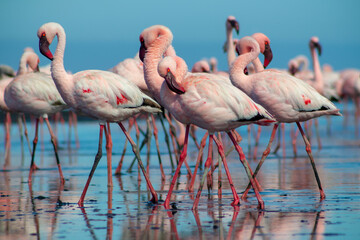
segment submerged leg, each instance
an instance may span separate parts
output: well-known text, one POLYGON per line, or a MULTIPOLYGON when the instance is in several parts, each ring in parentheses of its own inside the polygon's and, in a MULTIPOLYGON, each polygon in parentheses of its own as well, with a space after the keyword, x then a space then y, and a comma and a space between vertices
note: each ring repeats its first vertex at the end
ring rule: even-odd
POLYGON ((57 149, 58 147, 56 137, 53 132, 50 125, 49 121, 47 117, 44 117, 46 123, 51 137, 51 141, 53 146, 55 155, 58 168, 58 169, 60 176, 61 183, 64 184, 65 180, 63 175, 59 158, 57 149))
POLYGON ((190 125, 186 125, 186 130, 184 144, 182 151, 182 152, 180 155, 179 163, 178 164, 175 172, 172 179, 169 189, 166 199, 164 203, 165 208, 169 209, 170 205, 170 200, 173 189, 176 183, 181 166, 184 161, 185 161, 187 153, 187 148, 189 131, 190 125))
POLYGON ((305 135, 303 130, 299 122, 296 123, 301 133, 306 146, 306 150, 307 152, 312 166, 315 176, 318 186, 320 193, 320 198, 322 201, 326 197, 322 187, 321 183, 316 167, 314 160, 312 155, 311 146, 308 140, 305 135))
POLYGON ((39 122, 39 118, 36 119, 35 128, 35 136, 33 142, 32 158, 31 161, 30 170, 28 180, 29 184, 31 184, 32 180, 32 174, 35 169, 36 171, 36 165, 34 163, 35 153, 38 140, 38 130, 39 122))
MULTIPOLYGON (((278 128, 278 124, 274 124, 274 125, 269 142, 267 147, 263 153, 262 157, 256 168, 256 169, 253 175, 253 178, 255 178, 262 165, 266 158, 269 154, 271 150, 271 146, 273 141, 275 137, 276 132, 278 128)), ((249 183, 241 198, 244 199, 246 198, 251 186, 251 185, 250 181, 249 183)))
POLYGON ((129 142, 132 146, 132 149, 137 158, 138 162, 139 165, 142 171, 144 176, 147 183, 147 185, 152 195, 152 197, 151 202, 156 203, 158 202, 158 198, 157 194, 154 189, 151 183, 147 173, 145 169, 139 154, 138 148, 128 133, 120 121, 118 124, 126 136, 129 142))
POLYGON ((255 192, 258 202, 258 208, 263 209, 265 208, 264 202, 262 199, 255 181, 256 181, 256 178, 253 178, 253 174, 248 162, 246 159, 244 154, 241 148, 237 143, 233 135, 232 136, 232 132, 228 132, 228 134, 234 145, 239 155, 241 163, 242 163, 245 169, 249 179, 255 192))
POLYGON ((93 175, 100 160, 102 156, 102 141, 103 137, 104 125, 102 124, 100 124, 100 129, 99 140, 98 151, 95 157, 95 159, 91 170, 87 181, 84 188, 81 196, 78 202, 79 207, 80 206, 83 206, 84 199, 88 188, 91 181, 93 175))

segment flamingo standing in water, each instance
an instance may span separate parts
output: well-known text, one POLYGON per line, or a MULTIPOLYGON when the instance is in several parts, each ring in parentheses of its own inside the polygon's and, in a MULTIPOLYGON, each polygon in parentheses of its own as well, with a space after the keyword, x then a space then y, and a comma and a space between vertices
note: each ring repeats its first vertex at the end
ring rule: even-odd
POLYGON ((230 84, 226 83, 218 76, 213 74, 199 73, 193 74, 188 72, 186 63, 179 57, 166 57, 162 59, 163 52, 171 45, 173 37, 172 33, 167 27, 159 25, 155 25, 144 30, 140 35, 140 58, 144 63, 144 69, 145 79, 149 88, 158 91, 157 94, 160 98, 163 105, 176 119, 186 125, 186 129, 184 145, 176 171, 174 175, 164 204, 166 208, 169 208, 171 194, 176 182, 178 174, 187 154, 187 147, 190 124, 194 124, 209 131, 209 151, 208 158, 205 164, 206 168, 203 177, 193 208, 197 208, 202 188, 204 182, 204 178, 207 174, 212 161, 211 153, 213 138, 218 146, 218 150, 224 161, 224 165, 232 191, 234 198, 233 205, 237 205, 239 200, 228 169, 222 145, 213 135, 214 132, 223 131, 227 131, 237 150, 250 180, 252 182, 260 208, 264 208, 264 203, 259 193, 252 177, 251 170, 239 145, 237 145, 234 135, 229 131, 239 126, 256 122, 273 122, 272 117, 259 105, 255 103, 245 94, 230 84), (158 69, 158 74, 153 70, 158 69))
MULTIPOLYGON (((5 121, 6 119, 6 142, 5 140, 6 148, 5 161, 4 169, 9 164, 8 159, 10 148, 10 123, 11 125, 10 113, 11 111, 7 105, 4 96, 6 87, 8 86, 13 79, 15 72, 7 67, 3 67, 5 68, 0 67, 0 75, 4 74, 6 76, 1 79, 0 84, 0 109, 6 113, 5 121)), ((34 71, 38 71, 38 66, 39 60, 38 56, 34 53, 29 53, 26 48, 20 59, 19 66, 17 73, 17 77, 28 72, 34 71)), ((25 135, 28 143, 30 155, 31 153, 31 149, 30 144, 28 140, 25 118, 24 114, 20 113, 18 119, 19 131, 21 135, 22 133, 22 123, 21 114, 24 119, 25 135)), ((21 144, 22 142, 22 135, 21 136, 21 144)))
MULTIPOLYGON (((232 83, 246 93, 256 102, 262 105, 273 115, 277 122, 274 126, 269 143, 255 172, 255 176, 266 157, 270 152, 271 145, 277 128, 279 123, 287 123, 296 122, 304 140, 306 146, 306 150, 309 156, 319 189, 321 199, 326 198, 320 181, 312 154, 310 144, 305 135, 299 122, 304 121, 324 115, 334 115, 341 116, 339 110, 327 99, 321 95, 313 88, 302 80, 276 70, 265 70, 261 72, 247 76, 244 73, 244 67, 258 57, 260 50, 259 45, 255 39, 251 37, 244 37, 238 41, 236 48, 239 55, 233 65, 230 72, 230 76, 232 83)), ((248 188, 243 196, 246 196, 248 188)))
POLYGON ((30 68, 35 69, 31 64, 36 64, 36 72, 31 72, 23 74, 22 72, 27 70, 22 68, 18 75, 9 83, 5 90, 4 96, 5 102, 10 111, 29 114, 36 116, 36 121, 35 136, 33 142, 32 156, 29 175, 29 182, 31 185, 32 179, 32 174, 36 167, 34 163, 35 153, 38 140, 38 129, 39 121, 41 117, 45 120, 51 137, 51 141, 53 146, 60 177, 62 184, 65 181, 63 175, 57 150, 57 140, 52 130, 48 119, 48 115, 64 110, 67 106, 61 97, 50 75, 44 73, 38 72, 38 67, 39 59, 35 52, 27 51, 24 53, 35 59, 30 63, 30 68))
POLYGON ((112 187, 111 158, 111 152, 112 146, 110 129, 104 123, 114 122, 118 123, 130 143, 142 170, 152 195, 151 202, 157 202, 158 198, 142 163, 137 147, 125 129, 121 122, 122 121, 142 112, 147 112, 151 113, 160 112, 160 106, 153 100, 145 94, 132 82, 112 72, 96 70, 88 70, 79 72, 73 75, 68 74, 65 70, 63 61, 66 42, 66 36, 63 27, 57 23, 51 22, 43 25, 38 29, 39 45, 40 51, 43 55, 52 60, 51 67, 52 76, 58 90, 66 103, 77 112, 81 112, 100 121, 100 131, 98 151, 88 179, 78 203, 82 207, 84 199, 93 174, 102 155, 102 136, 105 127, 106 143, 108 166, 108 185, 112 187), (58 43, 53 57, 49 47, 56 35, 58 39, 58 43))

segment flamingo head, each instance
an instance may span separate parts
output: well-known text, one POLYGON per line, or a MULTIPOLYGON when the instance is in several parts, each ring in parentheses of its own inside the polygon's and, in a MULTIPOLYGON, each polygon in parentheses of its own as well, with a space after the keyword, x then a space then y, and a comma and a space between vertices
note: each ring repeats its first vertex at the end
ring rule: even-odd
POLYGON ((40 61, 38 55, 34 52, 29 51, 25 51, 23 54, 23 58, 24 56, 26 60, 26 64, 35 72, 39 72, 39 63, 40 61))
POLYGON ((141 46, 140 45, 139 56, 140 60, 143 61, 148 48, 155 46, 158 44, 158 40, 163 38, 165 36, 166 43, 165 44, 167 45, 166 48, 171 45, 172 40, 173 36, 169 28, 166 27, 161 25, 155 25, 146 29, 141 33, 139 38, 141 46))
POLYGON ((300 69, 293 64, 289 64, 288 70, 290 74, 294 76, 299 70, 300 69))
POLYGON ((176 77, 177 65, 175 59, 176 57, 167 56, 161 60, 158 66, 158 72, 160 76, 164 78, 167 85, 169 89, 177 94, 183 94, 185 93, 185 89, 178 83, 176 77))
POLYGON ((264 56, 264 61, 263 65, 265 69, 268 65, 269 65, 272 60, 273 56, 272 51, 270 45, 270 40, 265 34, 261 33, 256 33, 251 36, 258 42, 258 43, 260 47, 260 51, 264 56))
POLYGON ((238 21, 236 20, 234 16, 229 16, 227 19, 226 23, 226 27, 228 30, 235 29, 235 30, 237 34, 238 35, 239 35, 239 31, 240 29, 238 21))
POLYGON ((319 41, 318 37, 312 37, 310 40, 309 45, 310 49, 312 49, 316 48, 318 52, 319 56, 321 56, 322 48, 319 42, 319 41))
POLYGON ((39 49, 40 51, 43 55, 51 60, 53 60, 53 55, 50 50, 49 47, 58 31, 58 29, 62 29, 63 32, 63 30, 62 28, 58 23, 50 22, 41 26, 38 30, 37 35, 39 39, 39 49))

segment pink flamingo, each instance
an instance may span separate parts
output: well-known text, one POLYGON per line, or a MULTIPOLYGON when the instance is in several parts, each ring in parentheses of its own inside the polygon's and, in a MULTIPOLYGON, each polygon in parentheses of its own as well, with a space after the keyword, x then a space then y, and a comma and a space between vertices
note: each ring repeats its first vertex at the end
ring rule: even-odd
MULTIPOLYGON (((277 128, 279 123, 287 123, 296 122, 297 125, 303 137, 313 170, 316 178, 320 193, 320 198, 324 199, 325 195, 320 181, 312 154, 310 144, 303 132, 300 122, 304 121, 324 115, 334 115, 341 116, 338 109, 327 99, 321 95, 313 88, 302 80, 276 70, 265 70, 261 72, 247 76, 244 73, 244 69, 248 63, 257 58, 260 52, 260 47, 256 40, 251 37, 245 37, 238 41, 236 48, 239 55, 231 68, 230 75, 232 83, 250 96, 255 101, 265 107, 274 117, 278 122, 274 126, 269 143, 253 176, 255 176, 266 157, 270 152, 271 145, 277 128)), ((243 196, 246 196, 248 188, 243 196)))
MULTIPOLYGON (((64 110, 67 106, 61 97, 50 75, 39 72, 33 72, 22 74, 23 68, 22 68, 18 75, 8 85, 5 90, 4 96, 5 102, 9 109, 14 112, 31 114, 31 115, 36 116, 36 121, 35 136, 33 142, 32 156, 29 175, 29 184, 31 184, 32 178, 32 174, 36 167, 34 163, 35 153, 38 140, 38 125, 41 117, 45 120, 50 134, 53 147, 60 176, 61 182, 64 183, 64 179, 57 150, 57 140, 52 130, 48 119, 48 115, 64 110)), ((36 63, 36 67, 39 62, 38 56, 34 52, 28 51, 24 53, 36 59, 30 62, 32 64, 36 63)), ((29 66, 34 70, 34 66, 29 66)))
MULTIPOLYGON (((0 82, 0 110, 6 112, 6 116, 5 118, 6 122, 5 127, 6 125, 6 139, 5 143, 6 147, 6 151, 5 160, 8 160, 10 148, 10 126, 11 122, 10 115, 11 110, 10 110, 5 101, 5 97, 4 96, 6 87, 8 86, 13 79, 14 75, 15 74, 13 70, 6 67, 0 67, 0 75, 5 75, 0 82)), ((38 56, 34 53, 30 53, 25 50, 20 59, 19 67, 17 73, 17 77, 28 72, 34 71, 38 71, 38 66, 39 60, 38 56)), ((21 117, 24 117, 25 134, 29 148, 30 155, 31 153, 31 149, 30 144, 28 139, 27 130, 25 123, 25 118, 24 114, 19 114, 18 120, 19 130, 21 137, 21 144, 22 142, 22 121, 21 117)), ((4 166, 5 168, 10 163, 7 161, 4 166)))
POLYGON ((205 60, 201 60, 194 63, 194 64, 191 70, 192 73, 201 72, 205 72, 209 73, 210 71, 210 67, 209 63, 205 60))
POLYGON ((162 54, 171 44, 173 36, 171 32, 166 26, 156 25, 146 29, 141 33, 140 38, 141 45, 140 50, 140 58, 144 63, 145 80, 147 81, 148 87, 156 89, 163 105, 176 119, 186 125, 186 129, 184 145, 176 171, 174 175, 164 204, 166 208, 169 208, 171 194, 176 182, 177 177, 182 164, 186 158, 188 138, 190 124, 194 124, 209 131, 210 138, 209 143, 209 153, 208 158, 205 164, 206 168, 203 177, 202 183, 199 189, 193 208, 197 208, 204 178, 208 173, 211 161, 212 142, 213 138, 224 161, 224 165, 232 190, 234 198, 233 205, 237 205, 239 201, 228 170, 222 145, 213 135, 214 132, 223 131, 227 131, 237 150, 250 180, 253 184, 259 204, 259 208, 264 208, 264 203, 259 193, 252 177, 251 170, 240 147, 236 142, 231 130, 239 126, 255 122, 271 122, 272 118, 261 106, 256 104, 242 92, 236 88, 220 79, 215 74, 198 73, 192 74, 188 72, 186 63, 180 57, 166 57, 161 59, 162 54), (159 74, 154 73, 154 68, 158 69, 159 74))
POLYGON ((235 46, 234 43, 232 31, 235 29, 236 33, 239 34, 239 24, 234 16, 229 16, 227 19, 225 24, 226 28, 226 41, 224 47, 224 51, 227 52, 227 57, 229 69, 233 62, 236 58, 235 46))
POLYGON ((66 42, 66 36, 63 27, 57 23, 51 22, 43 25, 38 29, 39 45, 40 51, 43 55, 52 60, 51 67, 52 76, 58 90, 66 103, 77 112, 81 112, 99 120, 100 125, 99 148, 92 168, 78 204, 82 206, 90 182, 97 165, 102 155, 102 136, 105 127, 106 145, 108 165, 108 185, 112 187, 111 168, 111 152, 112 146, 110 128, 105 126, 105 122, 116 122, 120 127, 128 139, 137 158, 148 186, 152 195, 151 202, 157 202, 157 195, 151 183, 140 158, 137 147, 122 124, 121 121, 142 112, 149 112, 151 113, 160 112, 160 106, 148 96, 141 92, 139 88, 130 81, 115 74, 107 71, 93 70, 87 70, 79 72, 73 75, 68 74, 65 70, 63 61, 66 42), (58 39, 58 43, 53 57, 49 47, 56 35, 58 39))

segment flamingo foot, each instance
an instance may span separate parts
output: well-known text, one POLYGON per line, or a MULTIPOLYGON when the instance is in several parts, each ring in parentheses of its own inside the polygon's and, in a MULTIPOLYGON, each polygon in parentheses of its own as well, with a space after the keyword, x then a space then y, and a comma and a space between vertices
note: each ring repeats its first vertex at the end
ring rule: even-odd
POLYGON ((240 204, 240 199, 234 199, 232 203, 231 202, 231 206, 239 206, 240 204))

